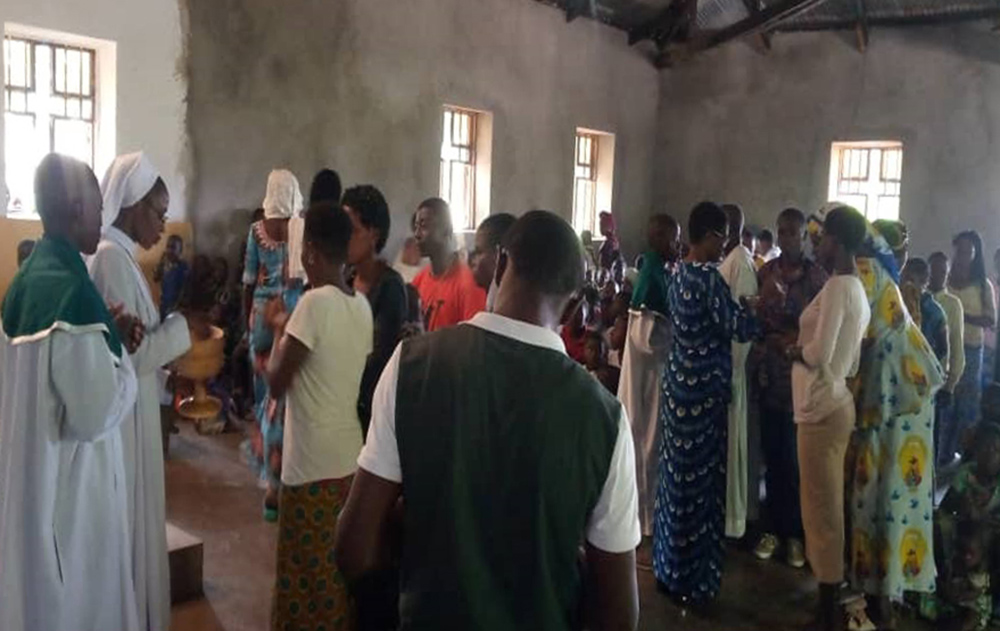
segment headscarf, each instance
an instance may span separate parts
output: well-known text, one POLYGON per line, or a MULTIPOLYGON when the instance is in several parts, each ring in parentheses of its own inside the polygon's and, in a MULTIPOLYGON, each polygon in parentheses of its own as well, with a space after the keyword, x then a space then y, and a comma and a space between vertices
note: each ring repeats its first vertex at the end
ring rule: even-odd
POLYGON ((262 205, 265 213, 265 218, 272 219, 277 219, 297 217, 303 209, 303 199, 297 178, 290 171, 283 169, 275 169, 269 174, 265 198, 262 205))
MULTIPOLYGON (((859 256, 876 260, 890 276, 896 285, 900 285, 900 272, 894 254, 885 237, 876 230, 872 223, 866 220, 866 234, 864 242, 858 254, 859 256)), ((808 227, 811 233, 815 230, 821 231, 827 215, 834 209, 842 207, 850 207, 849 205, 837 202, 827 202, 818 211, 810 216, 808 227)))
POLYGON ((300 216, 303 208, 303 200, 298 181, 294 174, 285 169, 275 169, 269 174, 265 198, 262 204, 266 219, 289 219, 287 234, 288 273, 291 278, 306 280, 306 274, 301 262, 302 246, 304 238, 304 219, 300 216))
POLYGON ((895 254, 907 248, 909 243, 908 238, 908 232, 906 226, 901 221, 885 220, 877 220, 872 223, 872 227, 886 240, 887 244, 895 254))
POLYGON ((159 173, 142 151, 118 156, 106 172, 101 187, 103 198, 103 208, 102 225, 105 230, 112 226, 118 218, 122 209, 130 207, 142 200, 152 189, 160 177, 159 173))

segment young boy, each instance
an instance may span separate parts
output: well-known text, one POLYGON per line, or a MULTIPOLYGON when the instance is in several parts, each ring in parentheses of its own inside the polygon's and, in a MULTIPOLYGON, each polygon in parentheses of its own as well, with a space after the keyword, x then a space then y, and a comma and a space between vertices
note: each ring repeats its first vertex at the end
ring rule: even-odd
MULTIPOLYGON (((914 310, 919 310, 919 319, 921 331, 933 350, 943 368, 948 366, 949 347, 948 326, 946 314, 942 307, 928 290, 930 279, 930 269, 928 263, 922 258, 910 258, 905 265, 901 273, 901 281, 905 296, 910 289, 915 294, 918 305, 913 305, 914 310)), ((907 304, 908 310, 912 306, 907 304)))
POLYGON ((585 336, 584 349, 584 364, 588 371, 613 395, 617 394, 620 374, 620 370, 608 364, 608 347, 604 337, 599 331, 588 331, 585 336))
MULTIPOLYGON (((983 629, 989 618, 991 602, 990 575, 998 570, 987 546, 972 545, 992 540, 1000 522, 1000 425, 984 421, 976 427, 972 460, 964 462, 958 469, 952 484, 935 516, 935 555, 940 562, 942 590, 940 596, 934 600, 939 614, 956 618, 957 629, 983 629)), ((992 387, 991 397, 995 398, 999 391, 992 387)))
POLYGON ((354 605, 332 555, 332 544, 341 508, 349 492, 363 440, 356 405, 365 364, 373 343, 373 320, 367 297, 352 290, 345 280, 344 268, 352 229, 351 219, 338 205, 322 204, 311 207, 305 217, 302 262, 312 288, 301 298, 290 318, 285 313, 275 316, 277 345, 270 358, 267 374, 271 395, 277 399, 287 395, 282 461, 277 568, 271 628, 353 628, 354 605))
POLYGON ((181 258, 183 253, 184 245, 182 238, 177 235, 171 235, 168 239, 165 251, 154 273, 154 281, 161 283, 162 290, 160 304, 161 318, 166 318, 177 306, 185 287, 189 270, 187 263, 181 258))

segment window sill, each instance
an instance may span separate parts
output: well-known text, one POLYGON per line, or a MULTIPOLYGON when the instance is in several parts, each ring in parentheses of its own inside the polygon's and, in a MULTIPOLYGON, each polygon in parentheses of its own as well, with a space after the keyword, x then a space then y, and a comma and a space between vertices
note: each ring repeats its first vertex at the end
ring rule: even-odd
POLYGON ((26 221, 40 221, 40 217, 37 213, 30 211, 19 211, 9 210, 4 213, 0 213, 0 217, 11 220, 26 221))

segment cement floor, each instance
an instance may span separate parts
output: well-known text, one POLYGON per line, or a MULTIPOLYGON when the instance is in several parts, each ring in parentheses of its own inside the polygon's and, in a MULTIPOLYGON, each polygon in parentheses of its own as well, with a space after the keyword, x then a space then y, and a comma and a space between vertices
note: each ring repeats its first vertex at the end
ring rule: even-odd
MULTIPOLYGON (((205 599, 173 607, 172 631, 266 631, 267 627, 274 568, 275 526, 264 522, 261 516, 262 493, 239 455, 239 436, 231 434, 212 437, 198 436, 187 423, 181 423, 181 434, 172 437, 171 454, 167 464, 167 509, 169 521, 204 540, 205 599)), ((657 592, 651 572, 640 570, 641 630, 704 631, 716 629, 730 631, 776 631, 801 629, 809 622, 814 583, 808 571, 797 571, 776 562, 760 564, 749 552, 733 549, 728 556, 722 594, 713 612, 707 615, 685 614, 657 592)), ((900 625, 901 631, 931 628, 905 619, 900 625)))

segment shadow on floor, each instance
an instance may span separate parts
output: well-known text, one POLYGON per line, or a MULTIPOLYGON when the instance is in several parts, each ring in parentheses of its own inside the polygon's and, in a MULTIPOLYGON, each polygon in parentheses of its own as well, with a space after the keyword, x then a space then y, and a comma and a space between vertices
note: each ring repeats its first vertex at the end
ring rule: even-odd
MULTIPOLYGON (((172 436, 171 455, 166 467, 168 520, 204 541, 204 599, 173 607, 172 631, 266 631, 269 627, 269 613, 275 558, 276 525, 263 522, 261 510, 262 492, 239 455, 239 435, 199 436, 190 424, 181 422, 181 434, 172 436)), ((714 609, 706 615, 685 614, 657 591, 651 572, 639 571, 641 613, 639 629, 646 631, 717 631, 778 631, 803 629, 811 617, 815 584, 808 570, 795 570, 775 561, 763 564, 744 551, 731 551, 727 556, 722 593, 714 609)), ((899 631, 919 631, 931 627, 903 619, 899 631)))

